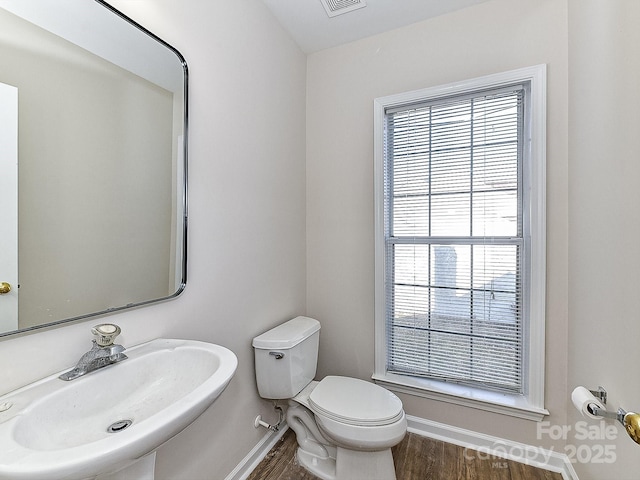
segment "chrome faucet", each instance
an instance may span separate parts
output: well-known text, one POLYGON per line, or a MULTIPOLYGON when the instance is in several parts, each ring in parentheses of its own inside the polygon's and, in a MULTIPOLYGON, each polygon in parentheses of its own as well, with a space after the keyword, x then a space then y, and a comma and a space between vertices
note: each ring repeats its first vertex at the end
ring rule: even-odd
POLYGON ((121 331, 119 326, 112 324, 101 324, 92 328, 92 333, 98 337, 92 340, 93 344, 92 348, 81 357, 74 368, 60 375, 59 378, 66 381, 72 380, 109 365, 119 362, 128 358, 124 353, 125 347, 113 343, 115 338, 121 331))

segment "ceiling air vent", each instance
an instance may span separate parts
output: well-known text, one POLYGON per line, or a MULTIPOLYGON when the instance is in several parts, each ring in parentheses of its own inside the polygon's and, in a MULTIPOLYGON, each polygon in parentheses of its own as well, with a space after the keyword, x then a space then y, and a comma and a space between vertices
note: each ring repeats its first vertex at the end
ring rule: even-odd
POLYGON ((361 8, 366 7, 366 2, 363 0, 320 0, 327 13, 328 17, 333 17, 339 15, 361 8))

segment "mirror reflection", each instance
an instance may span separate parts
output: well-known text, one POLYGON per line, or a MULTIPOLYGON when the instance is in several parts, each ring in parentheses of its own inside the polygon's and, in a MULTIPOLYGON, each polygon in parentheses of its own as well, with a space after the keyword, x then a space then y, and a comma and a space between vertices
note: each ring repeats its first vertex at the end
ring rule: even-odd
POLYGON ((0 283, 10 285, 10 291, 0 295, 0 336, 170 298, 182 292, 186 277, 185 245, 186 227, 186 64, 178 52, 101 1, 56 0, 0 0, 0 138, 6 147, 0 155, 1 187, 7 193, 0 221, 4 246, 0 253, 0 283))

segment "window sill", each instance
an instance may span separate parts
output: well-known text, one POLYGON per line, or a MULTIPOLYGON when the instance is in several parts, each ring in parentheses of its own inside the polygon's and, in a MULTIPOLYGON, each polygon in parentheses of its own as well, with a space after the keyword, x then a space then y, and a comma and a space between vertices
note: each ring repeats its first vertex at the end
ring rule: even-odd
POLYGON ((505 393, 492 392, 476 388, 427 379, 390 374, 382 375, 374 374, 372 378, 377 383, 392 391, 426 398, 520 418, 533 421, 541 421, 549 412, 545 408, 534 405, 524 396, 505 393))

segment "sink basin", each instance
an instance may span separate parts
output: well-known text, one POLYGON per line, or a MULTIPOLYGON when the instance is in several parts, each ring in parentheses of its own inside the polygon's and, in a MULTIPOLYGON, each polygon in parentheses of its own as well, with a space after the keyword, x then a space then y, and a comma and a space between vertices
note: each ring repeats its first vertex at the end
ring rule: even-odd
POLYGON ((222 393, 234 374, 237 366, 237 358, 231 351, 218 345, 195 341, 168 339, 157 339, 126 350, 127 360, 101 369, 71 381, 60 380, 57 373, 0 397, 0 479, 20 480, 84 479, 117 471, 152 452, 191 423, 222 393))

